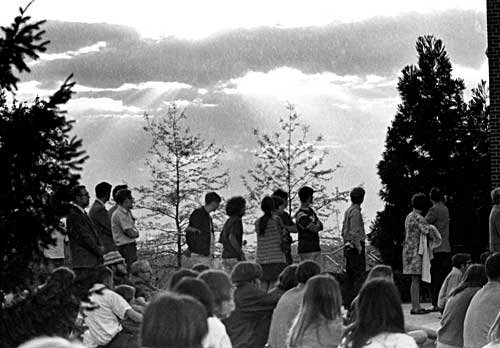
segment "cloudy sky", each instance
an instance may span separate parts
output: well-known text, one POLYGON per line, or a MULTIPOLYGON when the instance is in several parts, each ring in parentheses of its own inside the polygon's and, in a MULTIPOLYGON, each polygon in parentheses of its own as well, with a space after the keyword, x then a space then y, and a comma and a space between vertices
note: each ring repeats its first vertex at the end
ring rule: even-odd
MULTIPOLYGON (((166 103, 175 101, 187 111, 192 129, 226 147, 224 165, 230 169, 232 180, 228 195, 243 193, 239 175, 252 165, 251 152, 255 145, 252 129, 272 130, 286 111, 284 107, 287 101, 294 103, 304 123, 310 124, 312 135, 323 134, 330 153, 327 166, 341 161, 344 167, 338 171, 331 186, 347 189, 362 183, 368 192, 365 208, 365 216, 369 221, 382 206, 378 193, 380 183, 375 169, 384 148, 385 133, 394 115, 399 99, 395 84, 403 66, 416 63, 415 42, 419 35, 433 34, 442 39, 453 62, 455 76, 464 78, 469 89, 487 77, 485 2, 476 0, 373 1, 369 0, 331 1, 249 1, 221 0, 155 1, 37 0, 28 12, 36 19, 48 19, 45 36, 52 41, 48 50, 38 61, 31 64, 32 74, 23 76, 18 97, 24 98, 51 93, 71 72, 75 75, 77 93, 67 106, 69 117, 77 120, 74 132, 84 140, 84 146, 90 156, 83 174, 83 182, 91 188, 102 179, 116 184, 124 181, 135 187, 148 181, 144 163, 150 140, 142 130, 144 111, 154 115, 163 113, 166 103)), ((7 25, 24 2, 2 0, 0 24, 7 25)))

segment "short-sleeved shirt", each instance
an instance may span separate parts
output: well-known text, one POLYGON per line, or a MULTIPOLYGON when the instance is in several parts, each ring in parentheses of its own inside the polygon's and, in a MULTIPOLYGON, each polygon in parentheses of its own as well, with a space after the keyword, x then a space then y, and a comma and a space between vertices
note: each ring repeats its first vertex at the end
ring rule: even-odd
POLYGON ((307 229, 307 226, 318 221, 318 217, 312 208, 300 208, 296 214, 295 218, 298 234, 298 253, 305 253, 316 252, 321 251, 320 247, 319 238, 319 233, 307 229))
POLYGON ((83 337, 85 346, 92 348, 108 344, 122 329, 120 321, 124 319, 127 311, 132 307, 119 295, 113 291, 108 289, 103 284, 95 284, 93 288, 90 290, 91 294, 88 298, 92 304, 98 307, 91 310, 84 310, 84 321, 88 328, 83 337))
POLYGON ((135 242, 137 238, 131 238, 124 233, 125 229, 132 229, 136 230, 135 224, 135 220, 132 215, 130 211, 126 209, 121 206, 119 206, 115 211, 112 216, 111 220, 112 224, 112 232, 115 243, 118 246, 129 244, 135 242))
POLYGON ((220 241, 223 245, 222 258, 235 258, 239 259, 241 256, 241 249, 243 236, 243 229, 242 218, 239 216, 230 216, 225 223, 220 237, 220 241), (230 244, 229 238, 231 235, 235 238, 240 248, 240 250, 235 250, 231 243, 230 244))

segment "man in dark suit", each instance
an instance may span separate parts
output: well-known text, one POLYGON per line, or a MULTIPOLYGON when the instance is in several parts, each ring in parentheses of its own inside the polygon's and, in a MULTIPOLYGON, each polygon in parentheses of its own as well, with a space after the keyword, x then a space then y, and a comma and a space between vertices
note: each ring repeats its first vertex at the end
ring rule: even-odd
POLYGON ((66 220, 67 230, 72 258, 72 267, 76 274, 76 285, 83 296, 93 284, 96 272, 99 266, 103 265, 103 248, 101 244, 92 222, 84 209, 89 206, 89 195, 84 185, 78 185, 72 189, 72 202, 66 220))
POLYGON ((96 199, 89 211, 89 216, 93 223, 99 238, 104 248, 104 253, 118 250, 113 239, 111 224, 111 220, 106 209, 105 204, 110 198, 112 185, 106 182, 102 182, 97 184, 95 188, 96 199))

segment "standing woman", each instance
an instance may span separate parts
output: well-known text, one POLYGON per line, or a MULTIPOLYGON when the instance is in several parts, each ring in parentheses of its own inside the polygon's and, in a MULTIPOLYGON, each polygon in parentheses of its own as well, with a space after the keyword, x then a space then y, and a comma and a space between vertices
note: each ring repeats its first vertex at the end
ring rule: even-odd
POLYGON ((422 193, 415 193, 410 201, 413 209, 406 218, 405 223, 405 240, 403 246, 402 256, 403 266, 403 274, 411 275, 411 284, 410 291, 412 307, 410 314, 425 314, 429 312, 420 306, 420 281, 422 273, 422 255, 419 254, 420 234, 429 234, 431 227, 426 221, 422 214, 428 203, 426 195, 422 193))
POLYGON ((381 347, 402 348, 416 348, 418 347, 413 338, 405 333, 404 315, 403 315, 400 297, 397 289, 393 282, 389 280, 381 278, 377 278, 365 283, 360 291, 359 300, 358 315, 355 323, 347 328, 346 338, 341 347, 346 348, 377 348, 381 347))
POLYGON ((226 273, 230 274, 235 265, 240 261, 245 261, 245 256, 242 249, 243 239, 243 228, 242 217, 245 213, 246 207, 246 202, 244 198, 240 196, 236 196, 229 199, 226 204, 226 212, 229 217, 225 223, 222 230, 219 241, 223 244, 222 259, 222 264, 226 273))
POLYGON ((341 307, 342 301, 340 288, 337 281, 332 277, 328 275, 318 275, 311 278, 306 284, 305 290, 300 310, 291 327, 288 340, 288 348, 336 348, 341 342, 343 329, 341 307))
POLYGON ((255 223, 255 229, 257 236, 257 251, 256 262, 260 264, 263 270, 263 276, 261 280, 263 290, 266 291, 273 286, 282 270, 286 267, 286 257, 282 250, 282 237, 283 233, 279 217, 275 214, 275 210, 273 198, 266 196, 261 203, 261 208, 264 213, 255 223))

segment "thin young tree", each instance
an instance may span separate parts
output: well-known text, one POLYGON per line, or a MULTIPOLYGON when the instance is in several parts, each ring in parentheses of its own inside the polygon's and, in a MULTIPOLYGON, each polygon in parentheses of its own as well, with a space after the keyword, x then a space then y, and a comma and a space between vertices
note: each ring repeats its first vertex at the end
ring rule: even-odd
POLYGON ((221 164, 219 159, 224 150, 213 142, 208 143, 198 135, 192 134, 189 128, 185 125, 186 115, 183 111, 179 110, 175 104, 171 104, 165 116, 155 117, 145 115, 146 125, 143 129, 153 138, 146 163, 151 175, 151 182, 149 186, 143 186, 138 189, 140 195, 137 206, 148 211, 143 219, 148 230, 156 232, 166 240, 167 247, 175 243, 175 249, 166 249, 176 254, 178 267, 182 265, 182 258, 184 241, 184 231, 187 226, 190 213, 199 203, 203 195, 209 191, 217 191, 227 187, 229 180, 228 172, 220 169, 221 164))
POLYGON ((340 168, 342 164, 338 163, 332 168, 326 168, 325 161, 329 153, 322 143, 324 139, 321 135, 310 141, 309 137, 310 127, 301 123, 299 115, 296 111, 294 105, 286 103, 287 116, 279 120, 280 130, 270 134, 263 133, 257 129, 253 130, 257 143, 257 149, 254 153, 255 163, 254 168, 248 170, 248 174, 241 176, 243 184, 248 192, 249 210, 258 215, 255 208, 259 206, 262 198, 278 188, 285 190, 289 194, 288 209, 291 214, 298 209, 299 205, 297 197, 300 187, 307 185, 315 189, 314 206, 319 216, 325 219, 334 215, 337 210, 336 205, 339 201, 346 201, 347 192, 341 191, 336 187, 332 190, 332 181, 336 170, 340 168))

